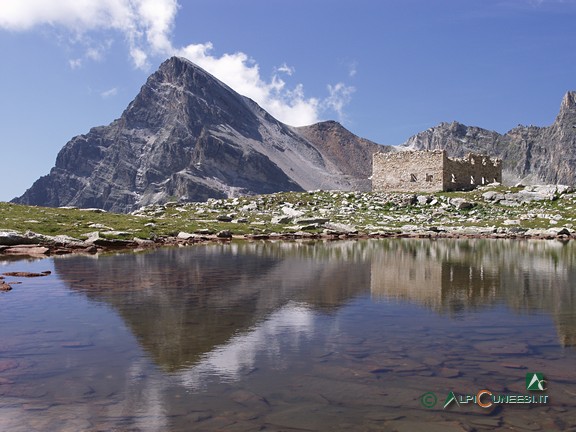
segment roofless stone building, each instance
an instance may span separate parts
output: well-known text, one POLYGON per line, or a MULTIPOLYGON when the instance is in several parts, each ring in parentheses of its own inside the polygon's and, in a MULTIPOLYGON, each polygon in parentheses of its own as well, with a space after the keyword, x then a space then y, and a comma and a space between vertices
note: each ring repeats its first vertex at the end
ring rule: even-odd
POLYGON ((451 191, 464 191, 471 190, 479 186, 495 182, 502 182, 502 160, 484 155, 470 153, 465 158, 449 158, 444 150, 434 150, 432 151, 402 151, 387 153, 376 153, 373 157, 372 190, 382 192, 428 192, 451 191))

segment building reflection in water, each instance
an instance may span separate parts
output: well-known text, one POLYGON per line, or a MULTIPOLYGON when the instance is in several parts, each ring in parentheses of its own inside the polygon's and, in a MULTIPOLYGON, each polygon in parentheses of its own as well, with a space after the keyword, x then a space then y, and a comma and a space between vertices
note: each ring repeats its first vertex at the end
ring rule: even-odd
POLYGON ((528 313, 538 311, 550 313, 556 324, 560 341, 565 346, 576 346, 576 249, 573 245, 554 241, 508 241, 484 239, 428 241, 406 239, 401 241, 390 241, 375 243, 371 254, 372 260, 371 293, 374 298, 399 299, 417 303, 430 308, 439 313, 452 315, 502 303, 517 313, 528 313))

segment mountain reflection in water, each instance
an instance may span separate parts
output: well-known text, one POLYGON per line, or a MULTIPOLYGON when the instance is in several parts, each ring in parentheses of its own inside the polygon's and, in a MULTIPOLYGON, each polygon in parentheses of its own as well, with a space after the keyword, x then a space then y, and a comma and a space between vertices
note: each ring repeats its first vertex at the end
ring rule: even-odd
POLYGON ((152 253, 107 256, 94 259, 82 258, 55 261, 55 268, 61 279, 73 289, 84 293, 91 299, 108 303, 115 308, 156 363, 171 371, 197 363, 203 355, 251 328, 288 303, 302 303, 319 310, 329 312, 347 300, 370 288, 370 264, 362 248, 357 248, 354 242, 334 243, 328 247, 305 243, 272 243, 216 245, 183 249, 165 249, 152 253))

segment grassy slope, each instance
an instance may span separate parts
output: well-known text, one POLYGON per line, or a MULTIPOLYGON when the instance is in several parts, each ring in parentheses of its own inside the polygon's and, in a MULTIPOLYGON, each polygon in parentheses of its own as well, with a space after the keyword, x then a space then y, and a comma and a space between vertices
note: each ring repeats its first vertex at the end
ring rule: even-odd
MULTIPOLYGON (((486 202, 482 198, 482 190, 469 192, 439 193, 430 196, 438 202, 433 204, 419 205, 405 205, 408 194, 393 194, 346 192, 326 192, 280 193, 223 200, 210 200, 206 203, 170 204, 163 206, 153 206, 141 211, 139 215, 126 215, 60 208, 47 208, 0 203, 0 230, 9 229, 24 232, 28 230, 47 235, 64 234, 78 238, 89 232, 124 231, 125 234, 108 234, 114 238, 149 238, 155 235, 176 235, 179 231, 191 232, 202 230, 214 232, 227 229, 236 234, 254 234, 276 232, 294 232, 300 228, 294 223, 280 225, 271 223, 272 216, 283 215, 281 208, 286 206, 303 213, 302 217, 323 217, 335 222, 354 225, 360 231, 365 233, 394 230, 407 225, 422 227, 440 226, 530 228, 572 227, 576 222, 576 196, 566 195, 557 200, 528 203, 518 207, 509 207, 486 202), (459 210, 449 203, 450 199, 460 197, 475 203, 475 207, 468 210, 459 210), (229 215, 242 222, 222 222, 215 220, 222 215, 229 215)), ((517 192, 514 188, 500 187, 494 190, 501 192, 517 192)), ((322 227, 316 229, 309 227, 310 232, 321 231, 322 227)))

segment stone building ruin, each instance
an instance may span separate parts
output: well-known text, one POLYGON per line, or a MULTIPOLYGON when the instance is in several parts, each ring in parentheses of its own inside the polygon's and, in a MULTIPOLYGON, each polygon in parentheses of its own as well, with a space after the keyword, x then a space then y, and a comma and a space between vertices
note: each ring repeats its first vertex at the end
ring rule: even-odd
POLYGON ((484 155, 469 153, 465 158, 449 158, 444 150, 434 150, 432 151, 402 151, 386 153, 379 152, 373 155, 372 191, 381 192, 429 192, 452 191, 466 191, 471 190, 479 186, 495 182, 502 182, 502 160, 484 155))

